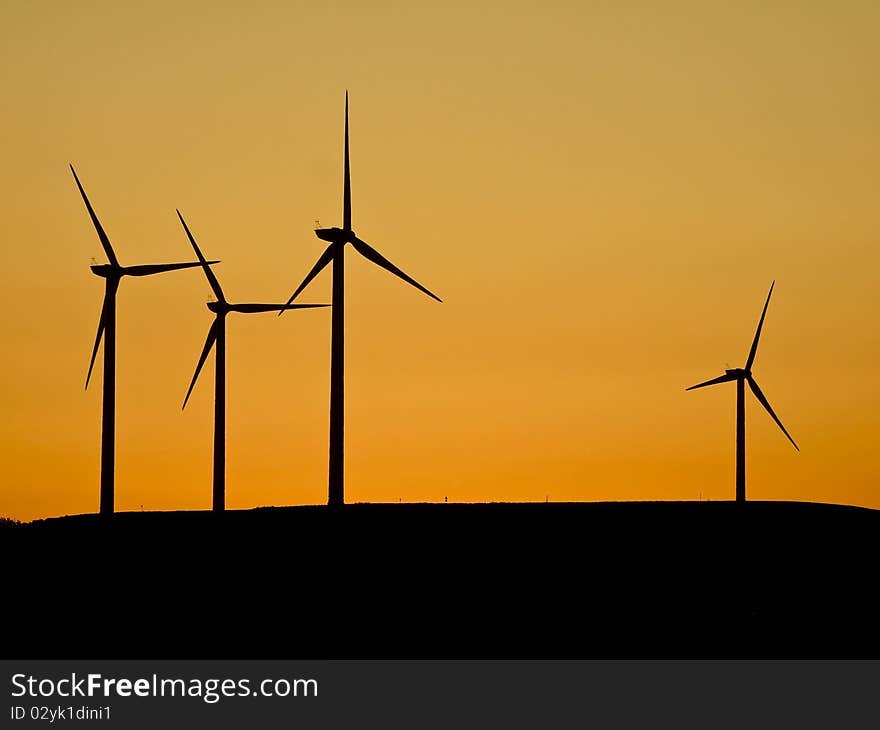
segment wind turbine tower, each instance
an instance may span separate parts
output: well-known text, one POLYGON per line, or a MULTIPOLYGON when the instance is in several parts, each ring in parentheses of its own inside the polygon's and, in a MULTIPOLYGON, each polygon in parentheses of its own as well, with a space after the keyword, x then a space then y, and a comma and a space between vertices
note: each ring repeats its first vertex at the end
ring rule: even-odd
POLYGON ((389 261, 371 246, 355 235, 352 227, 349 134, 348 94, 346 91, 345 104, 343 193, 343 227, 321 228, 315 230, 316 237, 330 243, 314 266, 287 302, 291 303, 321 270, 332 263, 332 293, 331 356, 329 474, 329 506, 344 505, 344 324, 345 310, 344 287, 345 276, 344 263, 345 245, 350 244, 364 258, 395 275, 437 301, 442 300, 389 261))
POLYGON ((185 408, 203 366, 212 348, 215 348, 215 385, 212 510, 219 513, 225 510, 225 422, 226 400, 226 317, 229 312, 254 313, 325 307, 330 305, 322 304, 272 304, 254 303, 234 304, 227 301, 218 280, 205 259, 182 215, 178 209, 177 213, 200 263, 210 286, 217 299, 207 304, 208 309, 214 313, 215 318, 209 330, 208 335, 183 403, 185 408))
POLYGON ((688 391, 708 386, 732 381, 736 382, 737 395, 736 406, 736 462, 735 493, 737 502, 744 502, 746 498, 745 449, 745 384, 747 383, 756 398, 769 414, 798 452, 799 448, 774 411, 752 375, 752 370, 764 321, 772 292, 775 285, 775 280, 771 285, 744 368, 727 369, 723 375, 687 388, 688 391))
MULTIPOLYGON (((104 368, 103 385, 100 496, 100 514, 110 514, 114 513, 115 495, 114 473, 115 469, 115 411, 116 355, 116 298, 121 279, 126 276, 140 277, 200 266, 199 262, 139 265, 122 267, 72 165, 69 165, 75 181, 108 259, 110 263, 90 266, 92 273, 105 279, 105 293, 96 337, 87 375, 85 387, 88 387, 99 345, 104 338, 104 368)), ((213 265, 219 261, 206 262, 213 265)))

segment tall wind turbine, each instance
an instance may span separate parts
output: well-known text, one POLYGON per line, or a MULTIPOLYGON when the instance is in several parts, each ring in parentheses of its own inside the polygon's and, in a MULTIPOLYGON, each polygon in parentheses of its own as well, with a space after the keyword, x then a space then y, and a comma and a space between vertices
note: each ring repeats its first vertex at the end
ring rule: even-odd
POLYGON ((351 197, 349 143, 348 91, 345 97, 343 219, 343 226, 315 230, 316 237, 330 243, 314 266, 287 302, 292 302, 317 274, 329 264, 333 264, 332 291, 332 306, 330 423, 329 474, 329 492, 328 505, 344 505, 344 452, 344 258, 345 246, 350 243, 354 249, 366 259, 392 273, 437 301, 442 300, 389 261, 371 246, 355 235, 351 223, 351 197))
POLYGON ((229 312, 254 313, 323 307, 330 306, 325 304, 269 304, 255 303, 233 304, 227 301, 216 277, 205 259, 183 217, 178 209, 177 213, 208 280, 209 284, 217 299, 207 304, 208 309, 215 313, 215 319, 209 330, 208 335, 183 403, 185 407, 203 366, 212 348, 216 345, 215 358, 215 400, 214 423, 213 474, 213 498, 212 507, 215 512, 225 510, 225 416, 226 394, 225 362, 226 344, 226 316, 229 312))
POLYGON ((757 399, 766 410, 798 452, 799 448, 774 411, 752 375, 752 370, 765 317, 775 283, 775 280, 771 285, 744 368, 727 369, 724 375, 687 388, 689 390, 731 381, 735 381, 737 385, 736 418, 736 502, 746 501, 745 490, 745 384, 747 381, 750 388, 757 399))
MULTIPOLYGON (((199 262, 139 265, 122 267, 72 165, 70 165, 75 181, 110 264, 95 265, 90 267, 94 274, 105 279, 105 293, 97 333, 89 366, 85 387, 88 388, 99 345, 104 337, 104 359, 101 462, 100 499, 100 514, 110 514, 114 513, 115 410, 115 356, 116 334, 116 296, 121 280, 125 276, 140 277, 200 266, 199 262)), ((220 262, 212 260, 211 264, 220 262)))

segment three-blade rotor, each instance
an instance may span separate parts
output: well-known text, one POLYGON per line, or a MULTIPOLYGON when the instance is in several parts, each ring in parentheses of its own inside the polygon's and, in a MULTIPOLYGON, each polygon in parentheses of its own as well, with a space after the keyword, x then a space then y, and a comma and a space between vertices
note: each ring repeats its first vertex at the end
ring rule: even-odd
POLYGON ((215 319, 210 328, 193 376, 181 408, 185 408, 197 380, 207 358, 217 341, 222 325, 222 319, 229 312, 247 313, 282 312, 287 309, 302 309, 328 307, 328 304, 281 304, 247 303, 234 304, 230 303, 226 299, 219 281, 210 266, 211 262, 206 260, 187 224, 179 210, 176 211, 199 262, 196 265, 201 265, 210 286, 217 299, 210 307, 215 313, 215 319))
POLYGON ((741 369, 733 369, 720 376, 686 388, 687 391, 693 390, 726 382, 742 380, 748 383, 751 390, 757 399, 795 448, 800 450, 796 443, 773 410, 769 402, 752 376, 751 370, 756 356, 759 341, 771 296, 775 285, 773 280, 762 311, 754 338, 751 344, 745 367, 741 369))
POLYGON ((440 298, 392 263, 375 249, 353 233, 351 221, 351 187, 349 137, 349 106, 348 93, 346 90, 345 101, 344 151, 343 207, 343 228, 327 229, 317 232, 319 238, 332 241, 325 250, 307 275, 288 300, 289 305, 301 292, 334 258, 336 254, 343 255, 345 244, 350 243, 359 254, 376 265, 393 274, 438 302, 443 302, 440 298))
MULTIPOLYGON (((69 165, 77 186, 106 255, 112 268, 117 271, 121 271, 121 267, 109 239, 92 206, 72 164, 69 165)), ((98 350, 106 327, 109 308, 108 297, 115 296, 115 291, 118 287, 118 280, 108 284, 103 303, 95 340, 90 360, 84 388, 88 388, 98 350)))
MULTIPOLYGON (((103 271, 101 275, 107 279, 107 285, 95 341, 88 369, 85 386, 88 387, 99 347, 108 324, 108 318, 111 306, 107 298, 115 297, 121 278, 125 276, 141 277, 200 266, 200 262, 137 265, 125 267, 121 265, 108 237, 73 167, 70 163, 70 168, 80 193, 109 262, 110 274, 106 275, 103 271)), ((220 263, 219 261, 201 262, 208 264, 220 263)), ((106 267, 97 267, 101 269, 106 267)))

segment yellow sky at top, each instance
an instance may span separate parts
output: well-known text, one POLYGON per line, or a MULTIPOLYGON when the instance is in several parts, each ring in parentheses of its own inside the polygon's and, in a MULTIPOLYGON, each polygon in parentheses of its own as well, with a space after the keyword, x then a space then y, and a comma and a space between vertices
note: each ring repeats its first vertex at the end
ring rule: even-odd
MULTIPOLYGON (((415 4, 171 3, 137 9, 117 3, 9 3, 0 12, 4 77, 0 142, 3 164, 2 356, 0 513, 22 519, 97 509, 101 377, 86 394, 82 388, 103 291, 86 267, 104 256, 66 166, 73 161, 124 265, 191 257, 173 208, 181 208, 232 301, 284 301, 323 249, 310 228, 340 223, 343 90, 351 90, 353 217, 357 233, 444 299, 441 306, 348 252, 346 480, 348 500, 728 499, 733 493, 733 385, 684 394, 683 387, 743 364, 769 282, 778 280, 755 367, 756 378, 803 451, 797 454, 751 398, 747 407, 748 492, 755 499, 806 499, 880 506, 877 275, 880 96, 876 83, 880 8, 874 3, 817 3, 590 2, 541 6, 517 3, 415 4)), ((179 406, 210 322, 208 285, 198 271, 123 282, 119 295, 117 497, 118 509, 206 508, 210 504, 211 364, 183 415, 179 406)), ((228 336, 228 506, 325 502, 330 314, 309 310, 284 316, 230 316, 228 336)), ((327 272, 302 296, 303 301, 327 301, 327 272)))

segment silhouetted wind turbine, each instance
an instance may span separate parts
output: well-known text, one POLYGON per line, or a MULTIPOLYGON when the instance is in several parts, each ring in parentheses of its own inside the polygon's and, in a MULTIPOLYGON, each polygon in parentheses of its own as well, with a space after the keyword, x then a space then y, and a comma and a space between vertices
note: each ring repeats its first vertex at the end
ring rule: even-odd
POLYGON ((335 227, 315 230, 316 236, 330 244, 288 301, 292 302, 317 274, 329 264, 333 264, 332 292, 331 375, 329 473, 329 492, 328 505, 344 505, 344 455, 343 451, 344 439, 344 259, 345 245, 350 243, 357 252, 370 261, 392 273, 439 302, 440 298, 405 273, 385 258, 371 246, 356 236, 351 226, 351 199, 348 106, 348 91, 345 100, 343 221, 342 228, 335 227))
MULTIPOLYGON (((94 265, 90 267, 94 274, 105 279, 105 294, 96 337, 90 362, 85 387, 88 388, 97 352, 103 336, 104 340, 104 359, 100 497, 100 513, 105 514, 114 513, 115 406, 115 355, 116 333, 116 296, 121 279, 125 276, 139 277, 200 266, 199 262, 139 265, 122 267, 72 165, 70 165, 75 181, 110 264, 94 265)), ((211 264, 220 262, 212 260, 211 264)))
POLYGON ((330 306, 325 304, 269 304, 255 303, 233 304, 227 301, 216 277, 204 257, 179 210, 177 213, 208 280, 209 285, 218 299, 207 304, 208 309, 215 313, 215 319, 210 328, 193 377, 183 403, 185 407, 203 366, 212 348, 216 345, 215 362, 214 446, 213 453, 213 495, 212 506, 214 511, 223 511, 225 507, 225 421, 226 387, 225 368, 226 316, 229 312, 254 313, 323 307, 330 306))
POLYGON ((737 384, 736 421, 736 502, 744 502, 746 498, 745 493, 745 395, 744 386, 746 381, 757 399, 770 415, 788 439, 799 452, 799 448, 775 413, 758 385, 752 376, 752 369, 766 313, 775 283, 775 280, 771 285, 744 368, 727 369, 724 375, 685 389, 690 390, 735 380, 737 384))

